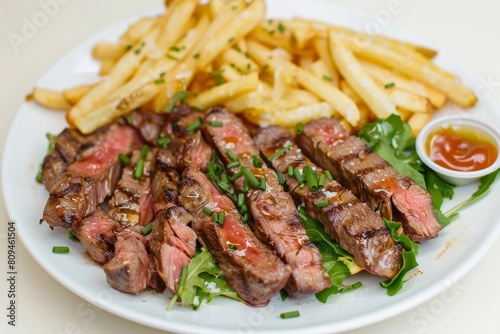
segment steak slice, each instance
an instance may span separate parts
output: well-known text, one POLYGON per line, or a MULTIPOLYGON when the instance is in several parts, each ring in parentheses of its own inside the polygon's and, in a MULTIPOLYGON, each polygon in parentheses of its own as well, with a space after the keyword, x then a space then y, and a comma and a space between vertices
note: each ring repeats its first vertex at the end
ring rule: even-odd
POLYGON ((117 238, 117 232, 121 229, 119 224, 113 219, 105 211, 98 207, 96 211, 87 216, 80 221, 72 228, 75 234, 91 258, 99 264, 105 264, 113 257, 114 251, 114 244, 117 238))
POLYGON ((242 217, 230 199, 226 196, 221 194, 202 172, 193 168, 187 168, 183 174, 183 183, 180 193, 179 200, 186 210, 192 214, 194 218, 192 224, 200 242, 208 248, 223 271, 228 282, 245 302, 252 306, 263 306, 267 304, 270 298, 286 285, 289 279, 291 270, 289 266, 284 264, 280 259, 256 238, 249 226, 241 222, 242 217), (220 226, 215 222, 213 217, 204 211, 205 207, 218 214, 225 213, 224 218, 220 226))
POLYGON ((436 219, 430 193, 418 185, 410 178, 395 171, 390 164, 369 149, 362 140, 355 136, 351 136, 342 126, 338 120, 332 118, 316 120, 306 125, 303 132, 297 139, 299 145, 319 166, 330 171, 335 178, 374 210, 379 211, 381 215, 390 220, 396 220, 401 222, 405 233, 415 242, 421 242, 436 237, 442 227, 436 219))
POLYGON ((148 144, 153 145, 157 145, 157 140, 160 136, 163 129, 166 123, 167 123, 168 117, 165 113, 161 114, 155 112, 139 111, 134 111, 125 118, 126 122, 138 131, 142 137, 148 144))
POLYGON ((125 293, 136 294, 142 291, 147 287, 151 275, 150 271, 151 265, 150 258, 147 251, 144 237, 137 233, 121 233, 117 238, 115 245, 115 252, 113 258, 108 262, 104 266, 107 282, 114 288, 125 293))
POLYGON ((121 167, 118 157, 119 153, 129 154, 136 136, 135 131, 129 127, 116 124, 106 127, 105 133, 100 133, 98 143, 90 142, 86 143, 84 149, 78 155, 76 160, 68 166, 66 172, 62 174, 51 188, 49 198, 45 207, 42 220, 47 222, 51 228, 58 227, 70 228, 72 224, 82 219, 95 210, 96 206, 104 201, 105 197, 110 195, 120 175, 121 167))
POLYGON ((293 138, 284 128, 273 126, 261 130, 254 138, 256 144, 264 156, 268 158, 286 145, 291 148, 271 161, 273 167, 285 175, 287 185, 296 202, 305 206, 306 211, 311 217, 319 220, 325 226, 325 231, 347 251, 353 255, 356 263, 372 274, 391 278, 395 276, 401 267, 401 256, 402 248, 399 244, 395 244, 381 217, 354 196, 351 192, 335 181, 326 179, 323 188, 313 191, 307 185, 302 188, 296 178, 288 176, 287 170, 289 165, 301 171, 309 165, 319 178, 323 171, 312 163, 293 142, 293 138), (324 207, 319 207, 315 204, 320 201, 325 201, 329 204, 324 207))
POLYGON ((154 213, 157 214, 164 209, 169 207, 178 205, 178 196, 179 186, 181 182, 181 178, 177 170, 177 163, 175 154, 170 150, 160 149, 157 156, 155 172, 153 174, 152 181, 153 201, 154 213))
MULTIPOLYGON (((259 156, 259 151, 239 118, 221 108, 214 108, 207 114, 203 129, 208 138, 213 142, 224 163, 228 164, 233 162, 226 152, 230 149, 239 159, 241 166, 248 167, 257 178, 265 177, 266 189, 250 189, 246 195, 249 211, 254 219, 248 222, 259 239, 273 249, 283 262, 291 266, 292 273, 285 289, 288 295, 293 298, 301 297, 314 294, 330 286, 331 280, 323 268, 319 251, 314 244, 310 241, 290 194, 283 189, 279 182, 275 172, 264 164, 259 168, 254 168, 252 156, 259 156), (210 126, 214 122, 221 122, 222 126, 210 126)), ((234 182, 237 189, 240 193, 244 193, 243 176, 234 182)), ((230 175, 234 175, 240 171, 240 167, 229 168, 230 175)))
POLYGON ((149 148, 145 157, 144 157, 141 149, 133 150, 129 165, 125 165, 120 179, 116 185, 112 197, 109 201, 109 212, 110 216, 117 220, 123 228, 133 229, 138 232, 153 219, 154 214, 153 209, 153 196, 151 186, 151 177, 156 157, 157 150, 153 148, 149 148), (135 175, 136 170, 140 164, 143 164, 143 171, 137 179, 135 175))

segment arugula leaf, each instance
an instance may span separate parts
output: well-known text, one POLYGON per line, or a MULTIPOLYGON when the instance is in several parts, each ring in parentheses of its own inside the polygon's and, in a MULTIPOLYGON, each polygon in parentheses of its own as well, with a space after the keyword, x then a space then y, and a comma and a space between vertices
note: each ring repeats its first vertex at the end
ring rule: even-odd
POLYGON ((439 210, 443 202, 444 198, 452 199, 454 193, 454 189, 455 185, 449 183, 439 177, 435 172, 428 168, 425 168, 425 180, 427 185, 427 189, 432 196, 434 208, 439 210))
POLYGON ((318 221, 311 218, 303 207, 298 208, 299 215, 303 221, 305 226, 306 232, 310 239, 318 248, 322 257, 323 265, 324 269, 329 275, 332 282, 332 286, 319 292, 315 295, 318 301, 325 303, 330 295, 339 293, 339 290, 344 286, 342 285, 344 278, 360 271, 361 269, 355 262, 353 256, 340 247, 338 243, 331 239, 329 235, 325 231, 323 225, 318 221))
POLYGON ((187 275, 184 287, 180 295, 182 306, 192 306, 196 311, 206 297, 208 303, 216 296, 222 295, 238 301, 243 301, 234 290, 227 283, 223 272, 216 264, 211 254, 206 247, 202 247, 196 256, 190 261, 187 271, 187 275))
POLYGON ((404 234, 398 234, 398 231, 401 226, 399 222, 390 221, 383 217, 384 222, 386 226, 390 231, 391 235, 395 242, 402 244, 405 249, 406 250, 402 252, 403 264, 400 270, 394 278, 380 282, 381 286, 387 289, 387 295, 392 296, 398 292, 402 287, 404 278, 406 274, 418 266, 416 258, 419 249, 419 245, 413 242, 404 234))
POLYGON ((458 211, 476 201, 484 195, 490 188, 496 179, 497 176, 500 171, 500 168, 492 173, 485 176, 480 179, 480 183, 477 191, 473 193, 471 197, 463 202, 459 204, 444 214, 450 220, 454 218, 458 215, 458 211))

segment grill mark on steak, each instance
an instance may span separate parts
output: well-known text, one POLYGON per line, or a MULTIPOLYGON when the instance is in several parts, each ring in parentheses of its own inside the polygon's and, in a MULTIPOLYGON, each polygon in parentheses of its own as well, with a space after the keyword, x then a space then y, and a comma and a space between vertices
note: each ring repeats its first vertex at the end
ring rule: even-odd
MULTIPOLYGON (((232 163, 231 158, 227 154, 227 150, 232 150, 240 160, 241 165, 251 169, 256 176, 265 177, 267 185, 265 192, 259 189, 251 189, 246 195, 249 211, 254 218, 249 222, 254 232, 260 240, 272 248, 281 259, 292 268, 292 274, 285 288, 289 297, 296 298, 311 295, 331 286, 331 280, 323 268, 319 251, 315 245, 310 241, 290 194, 283 189, 279 182, 275 172, 264 164, 261 168, 254 168, 252 159, 253 155, 259 156, 259 151, 253 142, 241 120, 234 115, 221 108, 214 108, 207 114, 203 129, 205 133, 215 146, 225 164, 232 163), (214 121, 223 123, 222 127, 215 127, 208 125, 214 121)), ((235 185, 239 192, 243 192, 243 177, 236 181, 235 185)), ((234 175, 239 171, 238 167, 230 169, 230 174, 234 175)))
POLYGON ((368 204, 372 209, 380 211, 380 214, 390 220, 398 219, 402 224, 404 232, 415 242, 420 242, 436 237, 441 228, 435 216, 431 195, 407 176, 397 173, 390 164, 385 161, 367 147, 362 140, 355 136, 350 136, 337 119, 320 119, 307 124, 304 128, 303 134, 299 135, 297 140, 302 149, 321 167, 329 170, 337 180, 368 204))
POLYGON ((286 265, 257 238, 246 224, 241 223, 242 218, 231 200, 226 196, 221 194, 202 172, 193 168, 187 168, 183 174, 183 182, 180 192, 179 200, 186 210, 192 214, 194 219, 192 224, 200 242, 207 247, 225 274, 227 281, 244 301, 251 306, 265 306, 271 297, 284 287, 290 276, 290 267, 286 265), (214 221, 213 217, 208 215, 203 210, 204 206, 217 213, 225 211, 225 218, 222 226, 218 226, 214 221))
MULTIPOLYGON (((359 200, 349 191, 337 182, 326 179, 323 188, 316 191, 311 191, 308 186, 300 187, 298 181, 293 177, 288 177, 287 171, 288 165, 301 170, 306 166, 310 166, 319 176, 323 171, 312 163, 294 143, 291 148, 282 155, 274 159, 271 163, 274 168, 284 174, 289 189, 297 204, 304 205, 308 215, 320 221, 324 226, 327 233, 340 244, 342 248, 353 255, 357 264, 373 274, 391 278, 395 276, 401 267, 401 255, 402 247, 394 242, 380 216, 359 200), (321 209, 315 204, 319 201, 327 201, 329 205, 321 209)), ((255 143, 265 157, 269 157, 277 150, 282 148, 287 143, 293 143, 293 137, 283 128, 274 126, 260 130, 254 138, 255 143)))
POLYGON ((109 201, 109 214, 120 223, 122 227, 136 230, 138 232, 151 221, 154 215, 153 208, 153 197, 151 185, 151 177, 157 152, 155 148, 150 148, 144 161, 144 165, 143 172, 140 178, 136 179, 134 175, 138 161, 142 159, 140 149, 133 150, 130 163, 123 168, 122 175, 113 192, 113 195, 109 201))
POLYGON ((72 224, 94 211, 97 205, 103 202, 106 196, 110 195, 120 175, 121 167, 118 157, 119 153, 128 153, 131 149, 136 135, 134 130, 128 127, 115 124, 98 131, 99 135, 94 138, 90 135, 84 138, 89 141, 84 143, 88 147, 78 154, 76 160, 68 166, 67 171, 60 176, 51 188, 50 195, 44 210, 42 221, 46 221, 51 228, 58 227, 70 228, 72 224))

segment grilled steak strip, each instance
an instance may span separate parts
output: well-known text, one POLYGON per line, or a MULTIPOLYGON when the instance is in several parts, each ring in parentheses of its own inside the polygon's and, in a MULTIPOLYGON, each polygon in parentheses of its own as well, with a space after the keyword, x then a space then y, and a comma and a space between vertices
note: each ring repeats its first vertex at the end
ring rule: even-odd
POLYGON ((437 236, 441 226, 437 221, 434 212, 431 195, 425 190, 408 177, 394 171, 391 165, 369 149, 362 140, 355 136, 350 136, 338 120, 332 118, 316 120, 306 125, 302 134, 297 139, 299 145, 319 166, 330 171, 335 178, 374 210, 380 211, 381 215, 388 219, 401 221, 405 233, 415 242, 421 242, 437 236))
POLYGON ((194 216, 193 227, 199 240, 211 252, 226 276, 227 281, 247 304, 254 306, 263 306, 267 304, 270 298, 283 288, 288 281, 291 269, 286 265, 272 252, 255 237, 249 226, 241 222, 242 217, 230 199, 226 196, 221 194, 202 172, 196 169, 188 168, 183 172, 183 184, 180 191, 179 202, 194 216), (224 218, 220 226, 214 221, 214 217, 203 210, 205 207, 218 214, 225 212, 224 218))
POLYGON ((117 239, 117 232, 121 230, 121 228, 118 222, 110 217, 107 212, 98 207, 96 211, 85 217, 72 228, 75 234, 91 258, 99 264, 105 264, 111 259, 114 253, 114 244, 117 239))
POLYGON ((348 190, 335 181, 325 179, 324 188, 313 191, 306 185, 301 188, 295 177, 289 177, 287 171, 289 165, 302 171, 305 166, 310 166, 319 177, 323 171, 308 160, 293 142, 293 138, 284 128, 273 126, 261 130, 254 138, 256 144, 264 156, 268 158, 288 144, 291 148, 271 161, 273 167, 285 175, 287 185, 297 203, 304 205, 307 212, 311 217, 319 220, 325 226, 325 231, 347 251, 353 255, 357 264, 373 274, 391 278, 395 276, 401 267, 401 247, 394 242, 380 216, 359 200, 348 190), (315 204, 320 201, 327 201, 328 205, 324 207, 319 207, 315 204))
MULTIPOLYGON (((321 263, 321 256, 317 248, 309 239, 291 196, 279 183, 276 173, 264 164, 261 168, 255 168, 251 156, 259 156, 259 152, 240 119, 234 115, 221 108, 213 108, 206 117, 203 129, 207 137, 211 140, 225 163, 228 164, 233 162, 226 152, 230 149, 238 158, 242 166, 249 168, 257 178, 264 177, 267 183, 266 190, 256 189, 250 189, 246 195, 249 211, 254 218, 249 223, 260 240, 272 248, 281 259, 292 268, 292 274, 285 288, 288 295, 293 298, 307 296, 318 292, 330 286, 331 282, 321 263), (213 122, 221 122, 222 126, 216 127, 209 125, 213 122)), ((243 193, 243 176, 235 182, 236 189, 243 193)), ((229 168, 230 174, 234 175, 239 171, 239 167, 229 168)))
POLYGON ((122 175, 115 188, 112 197, 109 201, 109 214, 121 224, 122 228, 134 229, 138 232, 151 221, 154 215, 153 208, 153 196, 151 186, 151 177, 156 158, 157 150, 150 147, 144 160, 141 156, 142 154, 141 149, 133 150, 129 163, 123 169, 122 175), (143 171, 138 179, 134 174, 140 160, 144 162, 143 171))
POLYGON ((152 183, 154 199, 154 205, 156 217, 152 231, 148 236, 150 249, 155 261, 158 273, 170 291, 175 293, 182 268, 190 263, 191 259, 195 256, 196 244, 196 235, 192 229, 188 226, 191 222, 193 218, 186 210, 178 205, 178 186, 181 182, 178 173, 174 168, 176 164, 176 159, 171 151, 161 149, 158 154, 152 183))
POLYGON ((134 111, 128 115, 125 119, 127 123, 137 130, 145 141, 149 144, 153 146, 157 144, 157 140, 161 135, 162 130, 167 122, 168 118, 166 114, 160 114, 155 112, 139 111, 134 111))
POLYGON ((113 124, 105 129, 104 133, 99 132, 99 136, 93 137, 98 142, 90 141, 82 145, 86 147, 77 155, 77 159, 67 167, 66 172, 62 174, 51 188, 50 195, 44 210, 42 221, 46 221, 51 228, 58 227, 70 228, 73 223, 77 222, 95 210, 96 206, 104 201, 105 197, 111 194, 120 175, 121 167, 118 157, 119 153, 129 154, 136 137, 135 131, 127 126, 113 124))

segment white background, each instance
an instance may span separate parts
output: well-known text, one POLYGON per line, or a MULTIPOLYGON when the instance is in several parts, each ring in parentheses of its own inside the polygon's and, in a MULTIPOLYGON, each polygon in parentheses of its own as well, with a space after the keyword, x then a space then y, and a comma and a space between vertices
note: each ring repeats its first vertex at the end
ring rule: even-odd
MULTIPOLYGON (((42 10, 41 4, 51 0, 0 0, 0 149, 3 147, 11 122, 24 97, 31 89, 35 81, 60 57, 82 41, 119 21, 162 6, 162 1, 74 0, 60 0, 58 12, 16 51, 9 42, 8 34, 12 32, 20 35, 25 19, 33 21, 33 16, 42 10)), ((18 279, 17 284, 17 327, 7 326, 6 235, 8 218, 3 201, 0 201, 0 310, 0 333, 140 333, 149 334, 161 332, 128 321, 92 307, 59 284, 41 269, 18 241, 17 246, 18 279)), ((489 0, 461 1, 444 0, 399 0, 401 12, 391 17, 390 24, 396 24, 421 35, 431 43, 448 52, 479 78, 489 83, 493 98, 500 103, 500 18, 500 2, 489 0)), ((387 320, 349 333, 354 334, 382 333, 391 334, 435 333, 499 333, 500 317, 498 313, 500 302, 500 271, 498 263, 500 256, 500 242, 497 242, 485 258, 479 259, 476 267, 453 287, 418 307, 387 320)), ((330 0, 373 15, 389 8, 390 0, 330 0)), ((29 198, 25 207, 29 211, 29 198)), ((490 217, 477 217, 484 220, 490 217)))

